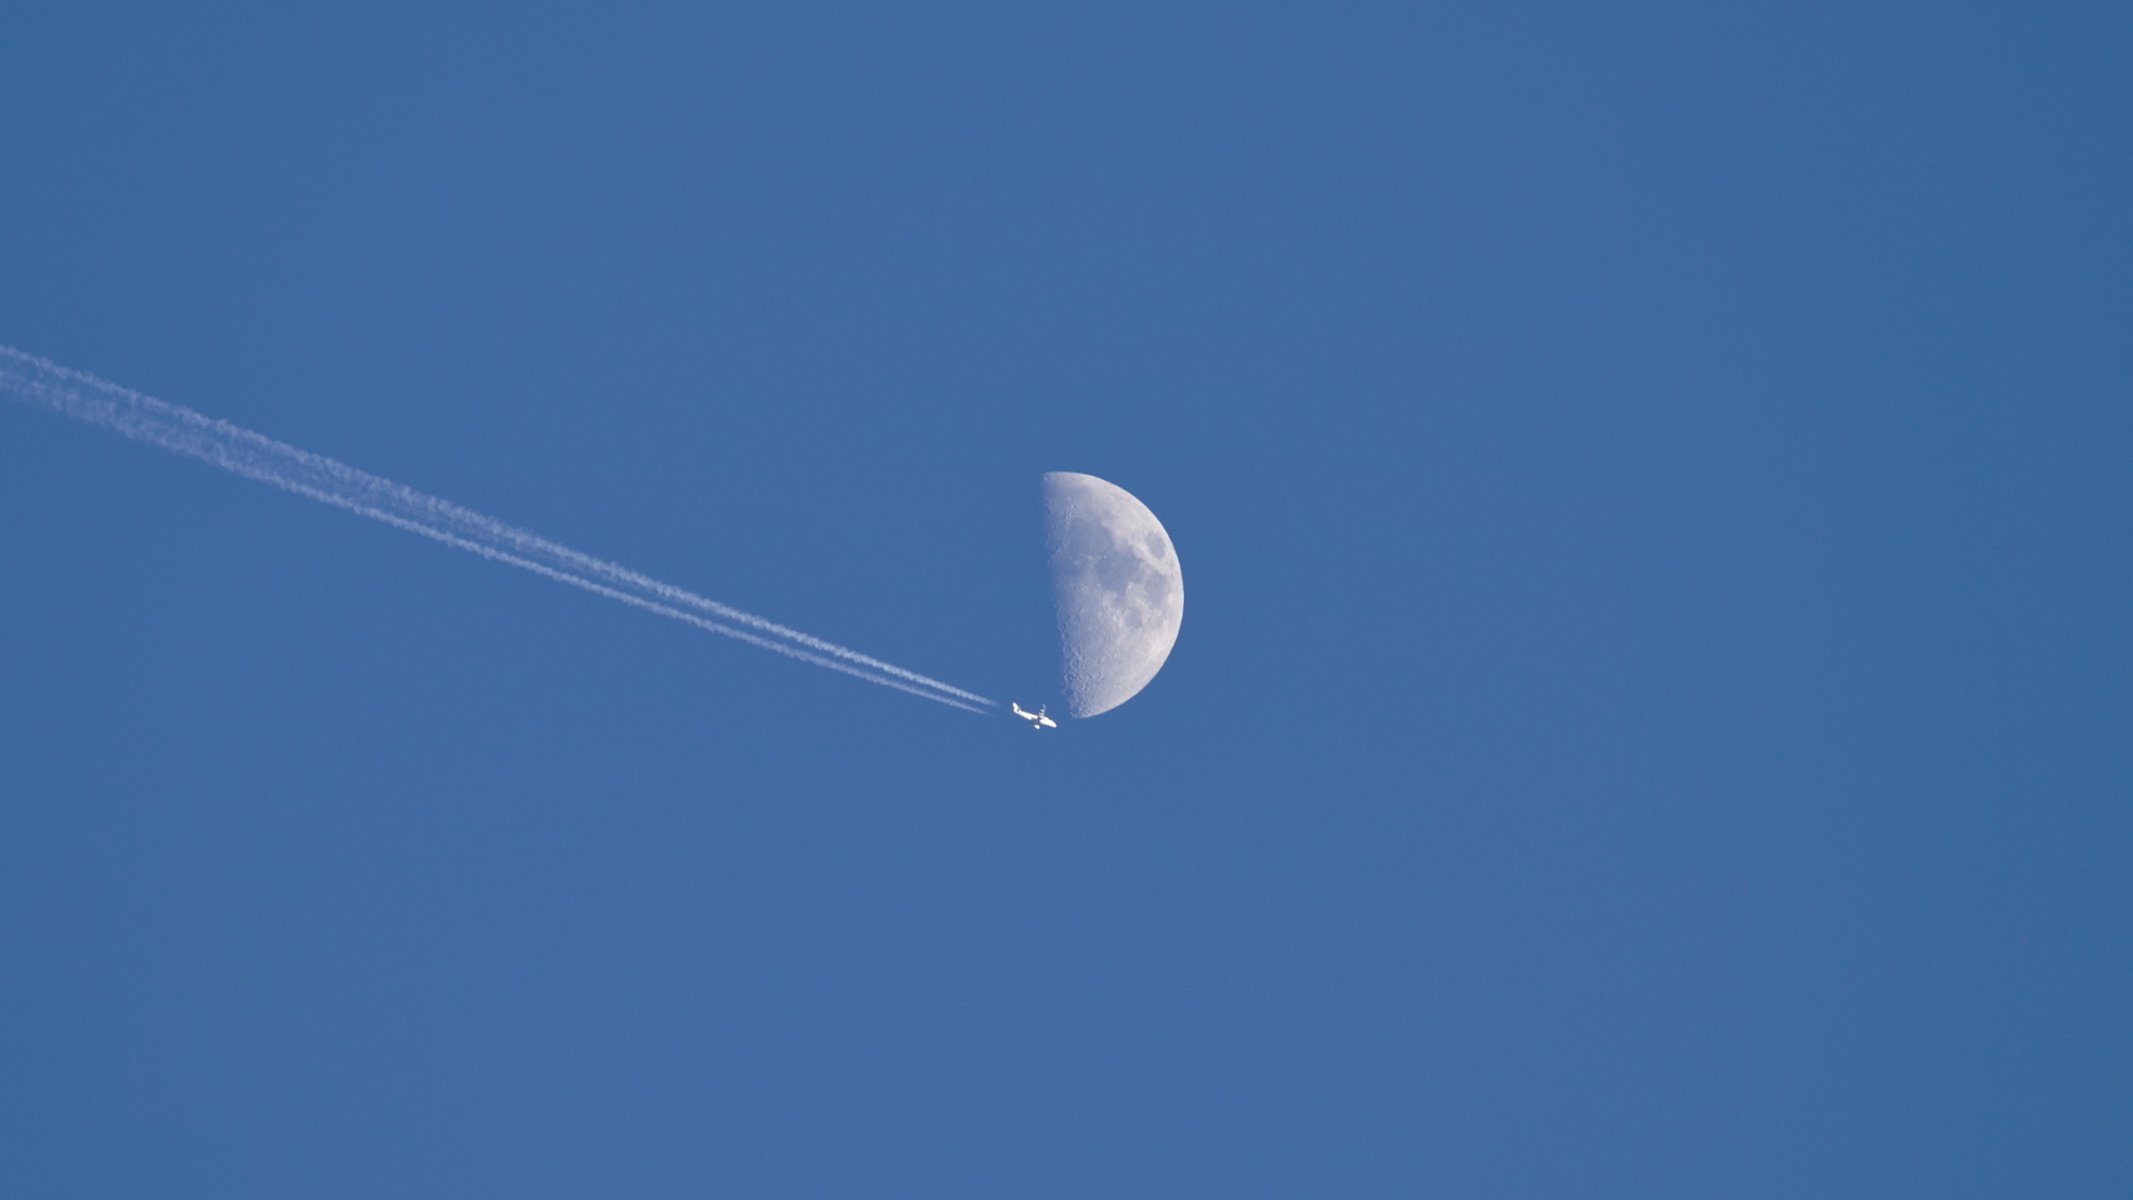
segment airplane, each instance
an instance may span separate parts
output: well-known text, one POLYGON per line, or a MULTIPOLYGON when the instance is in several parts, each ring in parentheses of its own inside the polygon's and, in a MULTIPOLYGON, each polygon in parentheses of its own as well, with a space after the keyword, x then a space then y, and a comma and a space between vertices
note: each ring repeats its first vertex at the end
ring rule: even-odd
POLYGON ((1018 703, 1011 701, 1010 707, 1014 715, 1029 722, 1033 731, 1049 728, 1057 729, 1057 723, 1046 715, 1046 706, 1041 705, 1035 712, 1029 712, 1021 709, 1018 703))

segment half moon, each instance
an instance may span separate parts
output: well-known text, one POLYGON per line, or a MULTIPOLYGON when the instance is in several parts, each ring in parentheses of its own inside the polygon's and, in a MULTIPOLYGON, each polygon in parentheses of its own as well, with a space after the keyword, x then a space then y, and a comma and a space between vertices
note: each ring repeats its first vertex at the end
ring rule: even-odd
POLYGON ((1043 478, 1049 553, 1061 647, 1061 667, 1069 711, 1076 717, 1089 717, 1111 710, 1140 692, 1160 670, 1176 642, 1182 615, 1182 576, 1172 541, 1153 513, 1132 494, 1098 477, 1072 472, 1048 472, 1043 478))

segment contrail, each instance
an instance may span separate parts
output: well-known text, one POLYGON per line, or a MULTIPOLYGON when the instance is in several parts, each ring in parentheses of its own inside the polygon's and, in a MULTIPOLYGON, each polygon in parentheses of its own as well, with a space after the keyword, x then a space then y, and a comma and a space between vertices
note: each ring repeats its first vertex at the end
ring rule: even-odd
POLYGON ((385 478, 5 346, 0 346, 0 391, 83 422, 536 574, 725 636, 917 696, 975 713, 1000 706, 993 700, 671 585, 385 478))

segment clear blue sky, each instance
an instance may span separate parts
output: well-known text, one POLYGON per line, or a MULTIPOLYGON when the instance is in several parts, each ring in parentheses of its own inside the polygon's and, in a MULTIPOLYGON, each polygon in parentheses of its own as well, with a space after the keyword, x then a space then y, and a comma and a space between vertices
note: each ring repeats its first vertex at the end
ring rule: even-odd
POLYGON ((0 341, 339 457, 724 600, 1002 699, 1048 698, 1039 473, 1085 470, 1133 490, 1169 527, 1187 576, 1184 630, 1165 673, 1126 707, 1043 738, 704 635, 22 407, 0 410, 0 1193, 19 1196, 2058 1196, 2133 1195, 2133 403, 2133 178, 2125 5, 1508 6, 1417 15, 1418 6, 815 7, 167 6, 13 4, 0 17, 0 341))

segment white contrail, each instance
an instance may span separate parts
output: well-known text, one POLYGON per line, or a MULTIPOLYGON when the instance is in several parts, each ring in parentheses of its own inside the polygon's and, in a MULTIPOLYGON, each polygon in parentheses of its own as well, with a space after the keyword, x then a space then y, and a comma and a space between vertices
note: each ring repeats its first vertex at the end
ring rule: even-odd
POLYGON ((999 706, 990 699, 676 587, 382 477, 5 346, 0 346, 0 391, 87 423, 534 573, 726 636, 914 695, 974 712, 999 706))

